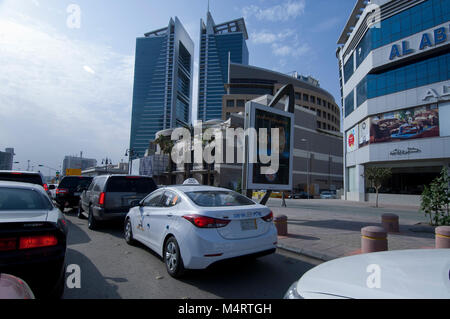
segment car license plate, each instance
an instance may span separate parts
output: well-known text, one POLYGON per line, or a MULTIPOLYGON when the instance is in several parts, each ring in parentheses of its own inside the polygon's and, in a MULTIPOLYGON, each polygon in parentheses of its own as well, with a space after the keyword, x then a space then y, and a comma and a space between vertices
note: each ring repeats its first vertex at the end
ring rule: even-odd
POLYGON ((243 231, 252 230, 256 230, 257 228, 256 219, 251 219, 247 220, 241 220, 241 228, 243 231))
POLYGON ((76 192, 75 191, 74 196, 79 196, 82 194, 80 192, 76 192))

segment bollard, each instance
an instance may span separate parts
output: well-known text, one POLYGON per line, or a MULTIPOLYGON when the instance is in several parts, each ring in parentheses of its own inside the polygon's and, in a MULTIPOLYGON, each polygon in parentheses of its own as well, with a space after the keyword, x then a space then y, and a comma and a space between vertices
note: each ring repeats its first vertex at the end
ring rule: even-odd
POLYGON ((450 226, 439 226, 441 227, 436 227, 435 232, 435 247, 436 249, 445 248, 450 248, 450 226))
POLYGON ((279 236, 287 236, 288 233, 287 228, 287 216, 283 215, 277 215, 274 219, 274 223, 276 227, 278 235, 279 236))
POLYGON ((387 232, 394 233, 398 233, 399 231, 399 219, 398 215, 387 213, 382 215, 382 226, 386 231, 387 232))
POLYGON ((388 250, 387 232, 382 227, 374 226, 369 226, 361 229, 361 253, 367 253, 380 251, 384 251, 388 250))

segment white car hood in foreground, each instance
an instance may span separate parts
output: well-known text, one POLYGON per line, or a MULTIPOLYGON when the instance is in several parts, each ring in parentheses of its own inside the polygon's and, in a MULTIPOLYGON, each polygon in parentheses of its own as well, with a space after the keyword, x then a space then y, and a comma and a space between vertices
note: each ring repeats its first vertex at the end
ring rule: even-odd
POLYGON ((0 211, 0 223, 4 223, 25 222, 43 222, 47 221, 47 219, 49 211, 45 210, 38 210, 34 211, 0 211))
POLYGON ((423 249, 419 250, 412 250, 392 251, 364 254, 336 259, 319 265, 304 274, 297 284, 297 292, 304 298, 326 298, 389 299, 395 298, 410 299, 426 298, 441 299, 450 299, 450 249, 423 249))

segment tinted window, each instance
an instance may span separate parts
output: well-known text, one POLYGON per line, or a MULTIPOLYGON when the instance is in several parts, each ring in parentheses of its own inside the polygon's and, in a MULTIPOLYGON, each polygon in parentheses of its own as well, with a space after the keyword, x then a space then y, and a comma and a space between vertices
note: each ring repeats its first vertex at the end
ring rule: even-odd
POLYGON ((148 196, 144 201, 144 206, 148 206, 155 207, 160 206, 161 198, 163 193, 159 191, 148 196))
POLYGON ((128 176, 122 176, 120 177, 111 177, 107 183, 106 192, 132 192, 137 193, 146 194, 150 193, 156 189, 157 187, 152 178, 128 176))
POLYGON ((12 181, 30 183, 40 185, 42 186, 43 184, 41 176, 38 174, 31 174, 11 173, 0 173, 0 180, 7 181, 12 181))
POLYGON ((252 205, 256 204, 246 197, 238 193, 230 191, 196 191, 194 192, 187 192, 186 194, 196 205, 206 207, 234 206, 252 205))
POLYGON ((58 187, 61 188, 76 188, 77 186, 88 187, 92 181, 92 177, 64 177, 58 187))
POLYGON ((40 194, 37 191, 25 189, 2 188, 0 192, 0 211, 17 210, 44 210, 52 209, 51 203, 47 200, 40 194))

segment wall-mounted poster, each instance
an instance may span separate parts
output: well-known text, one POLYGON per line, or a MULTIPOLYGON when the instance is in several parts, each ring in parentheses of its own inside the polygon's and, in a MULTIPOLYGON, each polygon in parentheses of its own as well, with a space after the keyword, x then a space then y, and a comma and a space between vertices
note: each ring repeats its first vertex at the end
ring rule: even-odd
POLYGON ((358 127, 359 125, 359 147, 362 147, 370 143, 370 118, 367 118, 367 119, 360 123, 359 123, 358 127))
POLYGON ((388 142, 406 140, 429 137, 435 137, 439 136, 439 115, 437 105, 430 105, 408 109, 387 113, 377 116, 371 117, 370 134, 370 143, 388 142))
POLYGON ((351 129, 348 132, 347 130, 346 138, 346 142, 347 152, 352 152, 358 149, 358 124, 351 129))

